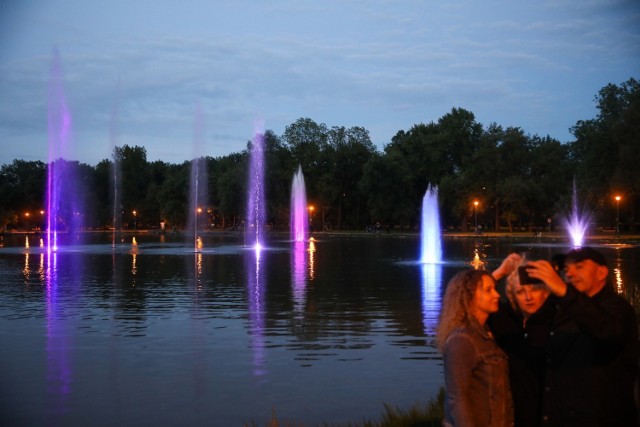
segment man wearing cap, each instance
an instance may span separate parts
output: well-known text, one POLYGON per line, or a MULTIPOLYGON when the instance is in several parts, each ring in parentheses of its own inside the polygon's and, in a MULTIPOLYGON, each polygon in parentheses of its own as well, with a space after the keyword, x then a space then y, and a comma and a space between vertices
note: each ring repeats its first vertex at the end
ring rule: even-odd
POLYGON ((572 249, 566 256, 564 262, 565 283, 549 262, 542 260, 528 262, 527 269, 529 276, 543 280, 555 298, 556 308, 547 345, 547 365, 545 371, 542 426, 638 426, 638 416, 634 396, 634 386, 638 369, 638 330, 635 310, 622 296, 618 295, 611 283, 607 282, 608 270, 606 259, 599 251, 589 247, 572 249))

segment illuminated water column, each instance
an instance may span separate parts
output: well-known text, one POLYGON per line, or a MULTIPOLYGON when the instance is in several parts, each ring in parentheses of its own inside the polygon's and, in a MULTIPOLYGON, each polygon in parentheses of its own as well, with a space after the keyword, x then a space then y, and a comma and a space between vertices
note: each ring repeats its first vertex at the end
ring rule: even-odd
POLYGON ((116 154, 114 146, 114 151, 112 169, 113 200, 113 216, 112 223, 113 227, 112 232, 112 247, 116 247, 116 233, 117 229, 122 227, 121 221, 118 221, 119 216, 118 214, 121 209, 121 203, 119 191, 120 183, 119 177, 120 175, 119 169, 120 161, 119 156, 116 154))
POLYGON ((298 171, 294 175, 292 182, 290 216, 290 231, 291 239, 296 242, 305 242, 308 234, 308 218, 307 209, 306 190, 304 178, 301 167, 300 165, 298 171))
MULTIPOLYGON (((118 154, 117 145, 118 132, 117 128, 118 120, 118 105, 116 100, 112 106, 110 125, 110 140, 113 159, 111 174, 112 176, 112 192, 113 196, 112 205, 113 210, 112 223, 112 247, 115 248, 116 244, 116 235, 117 229, 122 228, 120 212, 122 208, 120 189, 120 155, 118 154)), ((118 91, 119 93, 120 80, 118 80, 118 91)))
POLYGON ((245 233, 245 240, 247 244, 259 249, 264 245, 264 230, 266 206, 264 186, 264 124, 261 122, 256 122, 250 155, 249 181, 247 201, 247 221, 245 233))
POLYGON ((200 103, 196 108, 194 123, 194 158, 191 163, 190 189, 189 210, 188 229, 193 230, 194 236, 194 251, 197 252, 202 248, 202 240, 199 234, 199 230, 202 229, 204 221, 202 218, 202 214, 206 209, 208 201, 207 176, 207 169, 206 158, 201 156, 203 152, 204 128, 204 122, 200 103))
POLYGON ((420 259, 422 263, 440 263, 442 260, 441 234, 438 203, 438 187, 429 185, 423 198, 422 209, 421 238, 421 257, 420 259))
POLYGON ((583 244, 590 220, 590 216, 583 211, 582 215, 578 212, 577 191, 575 182, 574 180, 573 186, 572 209, 569 217, 564 220, 565 226, 574 247, 581 247, 583 244))
POLYGON ((70 111, 67 104, 63 86, 63 74, 60 56, 57 49, 54 49, 48 88, 48 161, 46 201, 47 205, 47 251, 57 250, 58 244, 58 233, 63 230, 70 232, 79 231, 82 227, 83 208, 80 200, 76 195, 82 193, 75 188, 79 180, 75 179, 77 164, 68 160, 72 152, 71 141, 72 120, 70 111))
POLYGON ((52 62, 50 70, 50 77, 48 91, 48 135, 49 161, 47 181, 47 251, 57 250, 57 238, 58 226, 57 222, 59 205, 61 174, 55 162, 60 156, 69 137, 71 126, 71 117, 67 105, 62 83, 63 79, 61 63, 58 50, 54 49, 52 62))

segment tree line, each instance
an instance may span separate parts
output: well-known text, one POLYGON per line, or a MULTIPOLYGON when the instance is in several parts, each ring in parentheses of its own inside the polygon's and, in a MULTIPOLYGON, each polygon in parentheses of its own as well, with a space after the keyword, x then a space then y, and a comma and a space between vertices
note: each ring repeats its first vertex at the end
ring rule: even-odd
MULTIPOLYGON (((640 83, 632 78, 620 85, 608 84, 594 96, 598 112, 595 118, 578 121, 570 130, 575 140, 564 144, 548 136, 529 135, 519 127, 503 127, 493 122, 486 127, 477 122, 473 113, 461 108, 454 108, 435 122, 416 124, 408 130, 400 130, 380 152, 374 146, 366 129, 361 127, 326 126, 309 118, 300 118, 288 126, 280 137, 270 130, 265 131, 265 182, 268 222, 275 230, 288 228, 291 184, 294 172, 301 166, 304 176, 312 226, 317 229, 362 229, 371 224, 410 229, 419 228, 422 198, 429 184, 438 186, 442 228, 464 230, 477 223, 490 230, 534 230, 560 226, 570 210, 575 193, 579 209, 590 213, 593 226, 615 228, 620 221, 623 230, 636 230, 636 214, 640 199, 640 83)), ((83 201, 83 222, 86 228, 126 227, 158 227, 161 222, 182 229, 188 222, 191 161, 173 164, 162 161, 147 161, 145 147, 123 145, 114 149, 112 157, 93 166, 63 159, 56 160, 75 172, 67 192, 83 201), (119 197, 114 188, 115 175, 119 180, 119 197)), ((249 140, 246 150, 219 157, 206 156, 196 160, 208 172, 202 176, 208 199, 202 214, 210 228, 239 228, 245 218, 248 168, 251 145, 249 140)), ((15 160, 0 168, 0 227, 6 230, 42 226, 43 222, 48 164, 38 161, 15 160)))

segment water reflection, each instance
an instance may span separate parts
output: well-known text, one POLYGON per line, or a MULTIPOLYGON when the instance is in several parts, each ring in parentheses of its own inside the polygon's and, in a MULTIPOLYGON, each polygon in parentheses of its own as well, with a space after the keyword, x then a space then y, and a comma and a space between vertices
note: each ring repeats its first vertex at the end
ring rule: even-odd
POLYGON ((45 259, 45 254, 41 252, 40 256, 40 260, 38 272, 39 278, 39 282, 41 283, 45 283, 46 278, 45 259))
POLYGON ((25 252, 24 256, 25 256, 24 266, 23 271, 23 273, 25 277, 25 282, 29 282, 30 271, 29 264, 29 256, 30 256, 29 252, 25 252))
MULTIPOLYGON (((108 234, 100 244, 68 247, 50 255, 35 245, 24 249, 24 235, 14 236, 10 247, 0 250, 0 334, 25 337, 0 350, 0 359, 16 372, 6 380, 18 404, 14 406, 28 422, 14 425, 81 425, 85 419, 97 419, 106 425, 139 425, 140 421, 203 426, 215 419, 218 425, 241 425, 250 419, 262 424, 276 410, 278 417, 314 426, 326 421, 336 426, 381 412, 380 402, 406 407, 435 395, 443 382, 442 359, 432 344, 446 281, 462 268, 496 268, 507 253, 528 251, 532 259, 548 258, 550 252, 565 252, 565 247, 533 245, 523 241, 467 239, 446 241, 447 263, 416 265, 417 239, 392 237, 334 238, 328 236, 295 247, 289 240, 259 253, 242 247, 242 238, 203 236, 206 250, 193 254, 192 242, 185 246, 181 235, 137 235, 138 247, 133 247, 130 234, 113 249, 108 234), (157 405, 170 400, 181 405, 157 405)), ((640 248, 605 247, 612 278, 618 290, 635 296, 640 269, 640 248)))
POLYGON ((616 248, 612 271, 614 287, 619 294, 625 295, 626 291, 622 275, 622 259, 621 254, 622 250, 620 248, 616 248))
POLYGON ((72 390, 73 366, 70 353, 71 345, 70 341, 72 334, 66 330, 64 319, 64 304, 59 301, 58 276, 58 255, 54 252, 49 252, 45 280, 47 300, 47 339, 46 343, 47 365, 47 412, 53 415, 62 415, 68 412, 69 397, 72 390))
POLYGON ((620 264, 617 264, 613 271, 615 287, 618 294, 624 294, 625 292, 624 286, 622 278, 622 272, 620 266, 620 264))
POLYGON ((309 276, 310 280, 313 280, 315 276, 315 256, 316 248, 315 239, 312 237, 309 241, 309 276))
POLYGON ((294 311, 296 318, 302 318, 304 313, 305 303, 306 271, 306 254, 307 256, 306 243, 303 241, 295 241, 291 253, 292 260, 291 264, 293 295, 294 311))
POLYGON ((203 257, 202 253, 199 252, 195 254, 195 278, 196 290, 201 290, 202 288, 201 278, 203 270, 203 257))
POLYGON ((247 275, 247 295, 249 326, 249 332, 251 340, 251 346, 253 358, 253 373, 257 376, 266 375, 265 339, 264 337, 265 331, 265 315, 266 315, 264 294, 265 292, 265 286, 261 262, 262 256, 260 248, 246 252, 245 260, 247 275))
POLYGON ((135 277, 137 273, 137 252, 132 252, 131 255, 132 255, 131 268, 131 273, 134 279, 132 282, 133 285, 135 285, 135 277))
POLYGON ((474 254, 472 259, 469 264, 476 270, 484 270, 486 267, 486 263, 485 261, 486 255, 483 251, 483 245, 476 243, 474 249, 474 254))
POLYGON ((424 332, 426 336, 434 336, 438 323, 441 301, 442 264, 422 264, 422 305, 424 332))

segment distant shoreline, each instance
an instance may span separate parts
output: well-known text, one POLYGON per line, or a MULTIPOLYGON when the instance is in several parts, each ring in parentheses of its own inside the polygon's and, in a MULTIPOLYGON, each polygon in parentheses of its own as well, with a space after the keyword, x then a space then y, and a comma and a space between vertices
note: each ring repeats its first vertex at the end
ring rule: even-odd
MULTIPOLYGON (((441 234, 444 239, 508 239, 547 242, 570 242, 570 237, 564 232, 541 233, 540 235, 534 235, 530 232, 508 232, 504 231, 498 232, 488 231, 478 235, 470 231, 465 232, 461 231, 452 232, 446 231, 441 234)), ((417 237, 421 234, 417 231, 392 230, 388 231, 371 232, 356 230, 331 231, 309 232, 310 237, 319 236, 360 236, 383 237, 417 237)), ((586 235, 585 242, 594 241, 612 243, 620 242, 640 244, 640 233, 622 233, 617 237, 613 231, 606 230, 586 235)), ((136 230, 127 229, 123 230, 115 230, 116 234, 163 234, 167 235, 186 234, 193 234, 183 229, 175 231, 166 229, 163 233, 157 229, 140 229, 136 230)), ((226 235, 233 236, 242 234, 241 230, 208 230, 200 233, 204 236, 219 236, 226 235)), ((0 236, 25 235, 44 235, 46 232, 36 231, 13 230, 0 232, 0 236)), ((100 229, 80 231, 84 234, 112 234, 114 230, 100 229)), ((290 232, 283 230, 269 231, 268 234, 277 235, 286 235, 290 232)))

